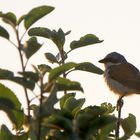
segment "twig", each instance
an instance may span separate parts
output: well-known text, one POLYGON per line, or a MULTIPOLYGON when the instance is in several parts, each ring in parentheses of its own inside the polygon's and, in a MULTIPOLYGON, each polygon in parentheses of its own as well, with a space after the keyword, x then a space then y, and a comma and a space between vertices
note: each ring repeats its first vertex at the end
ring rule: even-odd
POLYGON ((119 135, 120 131, 119 133, 121 121, 121 113, 123 105, 123 99, 121 99, 125 96, 121 96, 118 100, 117 102, 117 106, 118 116, 116 125, 115 138, 119 138, 119 135))

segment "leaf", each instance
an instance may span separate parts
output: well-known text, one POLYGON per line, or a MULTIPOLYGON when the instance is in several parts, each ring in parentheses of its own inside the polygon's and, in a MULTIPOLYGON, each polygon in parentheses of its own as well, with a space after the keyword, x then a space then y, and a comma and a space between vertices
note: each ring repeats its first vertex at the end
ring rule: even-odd
POLYGON ((47 60, 48 58, 49 62, 54 63, 58 63, 57 59, 56 58, 53 54, 49 53, 45 53, 45 56, 47 60))
POLYGON ((24 19, 26 15, 22 15, 17 21, 17 25, 19 25, 24 19))
POLYGON ((17 19, 15 14, 11 12, 10 12, 3 14, 3 12, 0 16, 1 18, 2 16, 3 21, 8 24, 12 26, 13 27, 17 26, 16 25, 17 19))
POLYGON ((12 77, 14 78, 10 79, 18 84, 22 85, 22 86, 31 90, 33 90, 35 86, 35 82, 32 81, 32 80, 24 78, 25 77, 12 77))
POLYGON ((52 84, 54 85, 51 87, 49 96, 46 98, 45 97, 42 103, 42 106, 43 114, 47 115, 45 114, 49 115, 53 113, 55 109, 54 110, 54 106, 57 102, 58 101, 57 96, 57 88, 56 84, 52 84))
POLYGON ((40 64, 39 66, 38 64, 38 69, 40 70, 43 75, 45 75, 46 72, 50 72, 50 71, 52 68, 48 65, 44 64, 40 64))
POLYGON ((59 91, 63 91, 68 90, 66 91, 74 90, 78 90, 83 92, 83 88, 81 86, 79 82, 72 81, 68 79, 59 77, 56 81, 57 86, 58 90, 59 91))
POLYGON ((10 79, 14 77, 14 73, 13 72, 8 70, 0 69, 0 79, 10 79))
POLYGON ((136 118, 133 114, 129 114, 129 116, 121 121, 121 124, 123 129, 126 136, 130 136, 134 134, 136 130, 136 118))
POLYGON ((34 37, 30 38, 24 45, 24 48, 26 56, 28 59, 41 48, 42 45, 39 43, 37 41, 36 37, 34 37))
POLYGON ((6 39, 9 39, 9 34, 6 29, 1 26, 0 27, 0 36, 6 39))
POLYGON ((70 62, 68 63, 66 63, 62 65, 51 70, 49 76, 49 81, 51 81, 55 79, 62 74, 63 74, 67 71, 75 67, 76 65, 76 63, 70 62))
POLYGON ((19 72, 17 73, 21 74, 24 78, 29 79, 35 82, 38 82, 39 78, 39 75, 38 74, 31 71, 28 71, 24 72, 19 72))
POLYGON ((103 74, 103 70, 101 70, 101 69, 97 67, 93 64, 89 62, 85 62, 77 64, 77 67, 76 65, 75 70, 80 70, 94 73, 99 74, 103 74))
POLYGON ((63 116, 56 114, 52 114, 54 115, 49 116, 45 121, 44 125, 48 126, 51 125, 49 126, 53 125, 51 126, 56 126, 57 129, 64 130, 68 133, 72 131, 73 128, 71 120, 70 120, 67 118, 63 116))
POLYGON ((50 39, 51 37, 52 31, 50 29, 42 27, 34 27, 36 28, 31 28, 28 32, 29 35, 32 36, 38 36, 50 39))
POLYGON ((68 93, 70 94, 65 94, 60 100, 60 108, 62 109, 66 101, 69 97, 75 97, 76 94, 74 93, 68 93))
POLYGON ((11 121, 12 122, 15 129, 20 129, 22 125, 24 120, 23 111, 21 108, 21 104, 15 94, 8 88, 1 84, 0 85, 0 110, 1 110, 5 111, 11 121))
POLYGON ((99 38, 92 34, 88 34, 80 38, 80 40, 76 41, 72 41, 70 45, 71 50, 72 50, 82 47, 89 45, 103 42, 103 40, 99 40, 99 38))
POLYGON ((140 132, 136 132, 135 135, 138 137, 140 137, 140 132))
POLYGON ((0 131, 0 140, 13 140, 14 138, 14 136, 13 135, 5 125, 2 125, 0 131))
POLYGON ((31 74, 29 74, 31 72, 28 73, 27 71, 27 73, 25 71, 24 76, 25 74, 26 73, 26 76, 24 77, 18 77, 14 76, 14 73, 13 72, 8 70, 0 69, 0 79, 3 80, 9 80, 17 83, 18 84, 19 84, 23 86, 32 90, 34 89, 35 84, 32 80, 34 79, 35 80, 37 80, 37 76, 33 77, 33 75, 31 74), (28 78, 27 79, 27 76, 28 74, 28 77, 28 78), (30 75, 30 78, 30 79, 29 78, 28 80, 29 77, 30 75), (31 78, 33 79, 31 80, 30 80, 31 78))
POLYGON ((40 19, 54 10, 54 7, 48 6, 41 6, 34 8, 30 11, 29 12, 25 17, 24 24, 24 25, 26 29, 26 30, 33 24, 40 19))
POLYGON ((85 99, 84 98, 78 99, 73 98, 75 97, 71 97, 67 98, 67 99, 64 104, 63 103, 62 110, 63 110, 67 112, 73 114, 71 115, 75 115, 77 111, 79 111, 83 105, 85 101, 85 99))

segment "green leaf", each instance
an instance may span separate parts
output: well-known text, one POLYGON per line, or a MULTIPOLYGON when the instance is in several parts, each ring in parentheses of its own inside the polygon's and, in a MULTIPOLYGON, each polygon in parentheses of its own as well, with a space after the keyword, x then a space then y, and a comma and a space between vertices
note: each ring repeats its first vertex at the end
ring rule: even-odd
POLYGON ((66 63, 62 65, 51 70, 49 76, 49 81, 51 81, 55 79, 61 75, 62 74, 63 74, 67 71, 75 67, 76 65, 76 63, 70 62, 68 63, 66 63))
POLYGON ((103 74, 104 73, 102 69, 101 71, 101 69, 97 67, 93 64, 89 62, 85 62, 77 64, 77 67, 76 65, 75 70, 80 70, 94 73, 99 74, 103 74))
POLYGON ((50 71, 52 68, 48 65, 44 64, 40 64, 39 66, 38 64, 38 69, 40 70, 43 75, 45 75, 46 72, 50 72, 50 71))
POLYGON ((26 72, 23 74, 21 75, 27 75, 24 77, 15 77, 13 72, 8 70, 0 69, 0 79, 3 80, 9 80, 17 83, 18 84, 22 85, 23 86, 32 90, 33 90, 35 86, 35 81, 34 83, 33 79, 36 80, 37 80, 37 74, 36 77, 33 73, 29 72, 26 73, 26 72))
POLYGON ((72 81, 68 79, 59 77, 56 81, 57 87, 58 87, 58 91, 63 91, 68 90, 66 91, 74 90, 78 90, 83 92, 83 88, 81 86, 79 82, 72 81))
POLYGON ((26 15, 22 15, 17 21, 17 25, 19 25, 24 19, 26 15))
POLYGON ((46 60, 47 58, 49 62, 54 63, 58 63, 58 62, 55 56, 51 53, 45 53, 46 60))
POLYGON ((129 114, 129 116, 121 121, 121 124, 123 129, 126 136, 130 136, 134 134, 136 130, 136 118, 133 114, 129 114))
POLYGON ((29 35, 32 36, 38 36, 50 39, 52 34, 52 31, 50 29, 43 27, 34 27, 36 28, 31 28, 28 32, 29 35))
POLYGON ((9 39, 9 34, 6 29, 1 26, 0 27, 0 36, 6 39, 9 39))
POLYGON ((72 50, 82 47, 89 45, 103 42, 103 40, 99 40, 99 38, 92 34, 88 34, 80 38, 80 40, 76 41, 72 41, 70 45, 71 50, 72 50))
POLYGON ((136 132, 135 135, 138 137, 140 137, 140 132, 136 132))
POLYGON ((69 97, 65 102, 63 106, 62 105, 62 110, 63 110, 72 114, 73 115, 74 115, 78 112, 76 111, 79 111, 83 105, 85 101, 85 99, 76 99, 73 97, 69 97))
POLYGON ((19 72, 17 73, 21 74, 24 78, 32 80, 35 82, 38 82, 39 78, 39 75, 38 74, 31 71, 28 71, 24 72, 19 72))
POLYGON ((13 140, 14 138, 14 136, 13 135, 5 125, 2 125, 0 131, 0 140, 13 140))
POLYGON ((74 93, 68 93, 70 94, 65 94, 60 100, 60 108, 62 109, 67 99, 71 97, 75 97, 76 94, 74 93))
POLYGON ((36 37, 33 37, 31 38, 25 43, 24 48, 26 56, 28 59, 41 48, 42 45, 39 43, 37 41, 36 37))
POLYGON ((42 108, 43 112, 42 113, 46 115, 46 114, 49 115, 53 113, 54 113, 54 109, 55 111, 54 106, 57 102, 58 101, 57 96, 57 87, 55 83, 52 87, 51 87, 49 96, 46 98, 45 97, 42 103, 42 108))
POLYGON ((44 125, 49 126, 49 125, 56 126, 56 128, 65 130, 67 132, 72 131, 73 126, 72 128, 72 122, 68 119, 67 118, 60 115, 54 114, 52 115, 46 119, 44 125))
POLYGON ((14 13, 10 12, 3 14, 0 15, 1 18, 2 16, 3 21, 8 24, 12 26, 13 27, 17 26, 16 25, 17 19, 14 13))
POLYGON ((54 10, 54 7, 48 6, 41 6, 34 8, 30 11, 29 12, 25 17, 25 19, 24 24, 26 29, 27 29, 33 24, 40 19, 54 10))
POLYGON ((8 70, 0 69, 0 79, 10 79, 14 77, 14 73, 13 72, 8 70))
POLYGON ((22 86, 31 90, 33 90, 35 86, 35 82, 29 79, 23 78, 25 77, 12 77, 14 78, 10 79, 18 84, 22 85, 22 86))
POLYGON ((102 108, 107 111, 104 113, 107 114, 113 113, 116 107, 115 106, 113 107, 111 103, 107 103, 105 102, 101 104, 101 108, 102 108))
POLYGON ((21 108, 21 104, 15 94, 8 88, 1 84, 0 85, 0 110, 2 110, 6 112, 9 118, 13 124, 14 128, 16 129, 20 129, 22 125, 24 120, 23 111, 21 108))

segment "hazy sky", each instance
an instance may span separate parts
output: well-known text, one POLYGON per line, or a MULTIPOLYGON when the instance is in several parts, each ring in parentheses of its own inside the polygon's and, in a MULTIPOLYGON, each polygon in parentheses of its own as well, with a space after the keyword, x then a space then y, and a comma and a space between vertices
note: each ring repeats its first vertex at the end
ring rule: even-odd
MULTIPOLYGON (((140 35, 140 0, 31 0, 27 1, 27 0, 22 1, 16 0, 4 0, 1 4, 1 9, 3 12, 14 11, 18 17, 23 14, 27 13, 31 8, 41 5, 50 5, 55 7, 55 10, 49 15, 45 18, 42 19, 36 24, 33 26, 43 26, 47 27, 51 29, 56 29, 61 28, 65 31, 72 30, 71 34, 67 38, 67 47, 72 40, 78 40, 82 36, 86 34, 90 33, 94 34, 104 41, 103 43, 76 50, 69 55, 69 60, 79 62, 89 61, 93 63, 101 68, 105 68, 100 63, 99 65, 98 60, 104 57, 109 52, 116 51, 125 55, 126 59, 140 69, 140 62, 139 64, 140 56, 139 54, 140 50, 140 43, 139 39, 140 35)), ((86 105, 90 105, 99 104, 103 102, 111 102, 114 106, 118 97, 111 92, 110 92, 104 83, 103 76, 91 74, 87 73, 79 72, 77 73, 73 73, 72 78, 75 80, 79 78, 85 90, 85 95, 80 94, 80 96, 86 98, 86 105)), ((0 57, 1 55, 0 63, 0 67, 15 70, 20 67, 19 61, 17 59, 16 50, 11 47, 9 43, 7 43, 0 38, 1 43, 0 50, 0 57)), ((137 116, 138 122, 140 122, 139 118, 140 114, 139 110, 137 109, 140 104, 140 96, 136 95, 130 97, 124 98, 123 117, 127 117, 130 112, 137 116)), ((40 54, 43 56, 44 51, 48 51, 45 47, 40 53, 32 58, 32 62, 34 62, 37 64, 41 63, 42 61, 40 54)), ((24 100, 20 97, 21 101, 24 100)), ((140 129, 139 123, 138 125, 139 129, 140 129)))

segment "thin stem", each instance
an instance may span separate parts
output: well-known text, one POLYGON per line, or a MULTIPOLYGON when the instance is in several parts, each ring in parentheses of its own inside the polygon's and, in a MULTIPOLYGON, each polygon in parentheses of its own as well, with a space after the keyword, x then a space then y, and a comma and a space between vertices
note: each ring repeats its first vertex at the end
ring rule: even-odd
MULTIPOLYGON (((18 45, 18 50, 20 58, 21 63, 22 71, 25 72, 25 68, 27 67, 24 66, 24 62, 21 50, 21 43, 19 37, 18 29, 15 30, 15 31, 17 39, 18 45)), ((28 88, 24 87, 23 86, 24 90, 27 103, 27 109, 28 113, 27 111, 28 115, 28 122, 30 122, 30 108, 29 110, 30 105, 30 101, 28 95, 27 89, 28 88)))
POLYGON ((121 122, 121 113, 123 105, 123 98, 122 100, 123 96, 122 96, 118 99, 117 104, 118 117, 116 125, 115 138, 119 138, 119 135, 120 131, 119 133, 121 122))
POLYGON ((41 75, 40 82, 40 102, 39 111, 39 115, 40 115, 38 119, 38 129, 37 140, 40 140, 41 136, 41 129, 42 115, 42 107, 43 93, 43 78, 41 75))

